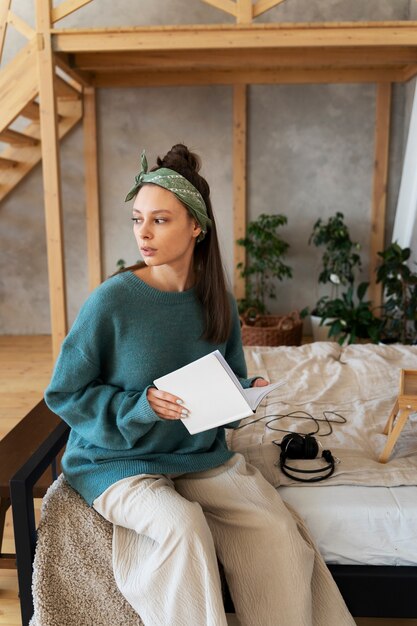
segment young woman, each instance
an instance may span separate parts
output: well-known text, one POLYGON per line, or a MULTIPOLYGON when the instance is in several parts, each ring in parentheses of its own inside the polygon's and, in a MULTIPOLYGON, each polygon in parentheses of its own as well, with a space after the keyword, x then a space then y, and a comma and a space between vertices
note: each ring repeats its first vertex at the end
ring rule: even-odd
POLYGON ((148 626, 226 626, 217 558, 222 563, 241 626, 351 626, 355 625, 328 570, 315 549, 302 536, 275 489, 242 456, 227 449, 223 426, 190 436, 182 421, 189 412, 182 399, 155 388, 151 381, 217 349, 222 353, 244 386, 268 384, 263 379, 247 379, 236 304, 226 290, 208 184, 199 174, 199 159, 181 144, 175 145, 150 173, 143 154, 142 169, 126 199, 133 199, 133 231, 144 262, 110 278, 91 294, 64 342, 46 396, 47 405, 72 427, 63 463, 66 478, 91 506, 114 525, 113 566, 118 588, 148 626))

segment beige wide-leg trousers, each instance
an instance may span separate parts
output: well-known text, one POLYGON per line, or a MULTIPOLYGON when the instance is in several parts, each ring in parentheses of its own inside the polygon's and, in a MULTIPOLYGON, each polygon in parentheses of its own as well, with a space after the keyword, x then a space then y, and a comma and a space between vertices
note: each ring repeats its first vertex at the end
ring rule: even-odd
POLYGON ((113 485, 94 501, 93 506, 101 515, 114 524, 113 543, 113 566, 116 582, 123 595, 141 617, 146 626, 227 626, 222 597, 216 554, 223 565, 238 619, 242 626, 354 626, 355 622, 349 613, 335 583, 317 550, 313 546, 306 530, 298 526, 274 487, 267 482, 257 469, 247 464, 242 454, 235 454, 226 464, 207 471, 176 476, 142 475, 122 480, 113 485))

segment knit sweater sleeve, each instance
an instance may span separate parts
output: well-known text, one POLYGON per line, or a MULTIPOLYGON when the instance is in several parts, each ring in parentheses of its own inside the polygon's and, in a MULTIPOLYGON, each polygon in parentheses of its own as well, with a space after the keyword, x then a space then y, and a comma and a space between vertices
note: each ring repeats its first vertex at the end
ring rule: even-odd
POLYGON ((140 437, 146 434, 160 418, 152 409, 147 400, 147 388, 127 390, 104 381, 101 362, 103 358, 100 354, 99 346, 105 341, 100 337, 103 332, 99 319, 95 319, 88 306, 84 306, 68 336, 63 343, 50 383, 45 393, 45 400, 50 409, 67 422, 74 431, 89 443, 103 448, 116 450, 132 448, 140 437))

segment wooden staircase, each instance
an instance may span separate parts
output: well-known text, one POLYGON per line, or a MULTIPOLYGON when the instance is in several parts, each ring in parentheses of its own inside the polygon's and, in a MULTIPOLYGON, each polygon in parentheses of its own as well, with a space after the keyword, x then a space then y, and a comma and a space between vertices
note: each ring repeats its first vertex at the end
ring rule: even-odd
POLYGON ((89 286, 92 290, 102 282, 100 236, 95 88, 87 81, 77 75, 67 63, 54 52, 54 23, 92 0, 63 0, 54 9, 52 0, 34 0, 35 29, 11 10, 12 0, 0 0, 0 60, 2 55, 6 33, 11 25, 27 40, 26 44, 0 72, 0 202, 10 193, 42 158, 43 198, 46 234, 51 327, 54 359, 58 356, 60 345, 67 332, 67 316, 60 161, 59 152, 59 141, 83 118, 84 156, 86 168, 85 186, 88 269, 89 286))
MULTIPOLYGON (((0 152, 0 202, 10 193, 41 159, 41 149, 38 95, 39 95, 37 57, 37 39, 36 34, 15 57, 0 72, 0 140, 5 146, 0 152)), ((82 118, 82 87, 56 67, 55 74, 55 90, 58 116, 57 123, 59 139, 63 138, 82 118)))

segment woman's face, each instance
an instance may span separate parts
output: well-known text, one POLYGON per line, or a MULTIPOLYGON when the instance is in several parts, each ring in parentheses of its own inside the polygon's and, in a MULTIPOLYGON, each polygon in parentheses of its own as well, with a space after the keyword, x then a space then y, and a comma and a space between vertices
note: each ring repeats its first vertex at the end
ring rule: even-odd
POLYGON ((183 205, 172 192, 153 184, 147 184, 140 189, 133 206, 134 234, 144 262, 149 266, 171 265, 181 269, 190 267, 194 249, 196 238, 201 232, 201 228, 191 216, 183 205))

